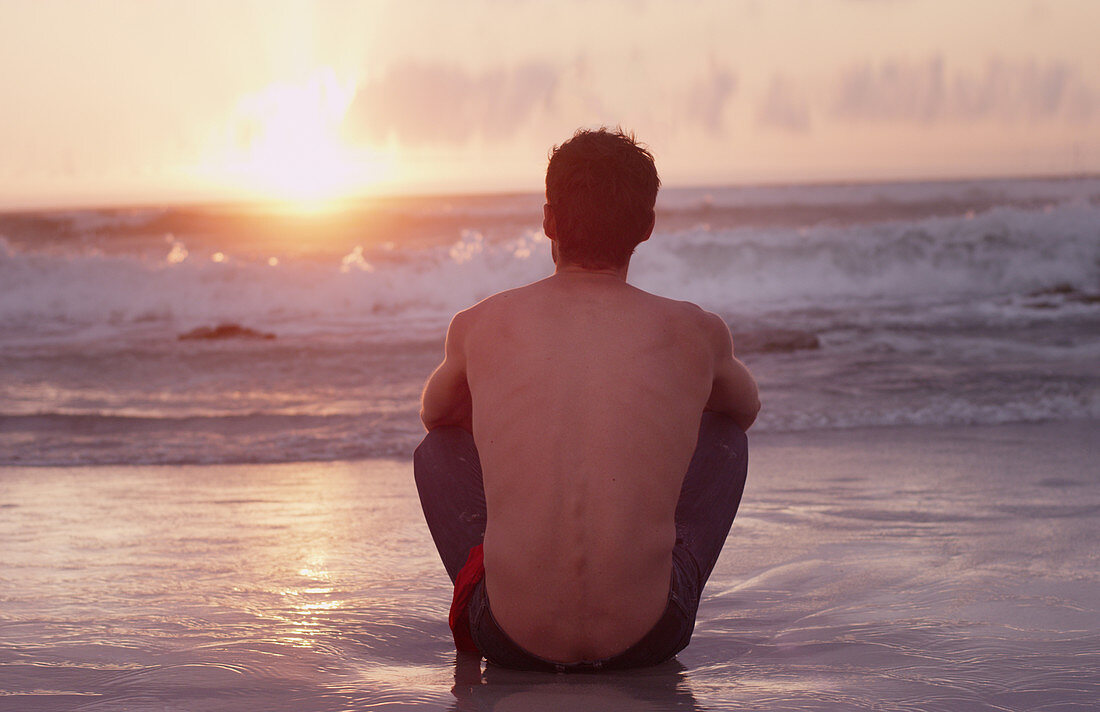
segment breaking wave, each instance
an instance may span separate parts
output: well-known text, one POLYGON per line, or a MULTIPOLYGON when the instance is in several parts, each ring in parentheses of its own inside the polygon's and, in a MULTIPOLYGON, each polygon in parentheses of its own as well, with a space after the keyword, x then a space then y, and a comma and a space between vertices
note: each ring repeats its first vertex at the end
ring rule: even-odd
MULTIPOLYGON (((191 246, 176 238, 155 258, 121 254, 29 252, 0 241, 0 326, 6 336, 108 333, 113 329, 160 326, 181 330, 216 322, 231 321, 286 333, 372 328, 382 333, 398 324, 438 328, 451 314, 493 293, 544 277, 551 269, 548 242, 533 227, 509 239, 489 239, 473 228, 433 245, 405 249, 392 243, 353 249, 340 259, 235 257, 229 246, 220 250, 191 246)), ((977 214, 843 226, 711 228, 707 223, 656 235, 639 249, 631 268, 631 280, 643 288, 725 313, 751 314, 779 307, 841 305, 853 299, 914 303, 1025 293, 1058 285, 1086 292, 1100 288, 1100 206, 1080 201, 1039 208, 999 207, 977 214)))

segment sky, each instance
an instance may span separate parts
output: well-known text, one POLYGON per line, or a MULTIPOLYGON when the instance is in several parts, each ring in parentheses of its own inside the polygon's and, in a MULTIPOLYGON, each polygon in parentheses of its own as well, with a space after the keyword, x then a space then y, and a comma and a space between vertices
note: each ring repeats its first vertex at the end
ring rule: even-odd
POLYGON ((817 182, 1100 173, 1100 3, 1093 0, 596 0, 497 0, 364 2, 120 1, 0 0, 0 208, 270 198, 304 203, 365 194, 540 190, 548 151, 582 126, 622 125, 651 147, 665 185, 817 182))

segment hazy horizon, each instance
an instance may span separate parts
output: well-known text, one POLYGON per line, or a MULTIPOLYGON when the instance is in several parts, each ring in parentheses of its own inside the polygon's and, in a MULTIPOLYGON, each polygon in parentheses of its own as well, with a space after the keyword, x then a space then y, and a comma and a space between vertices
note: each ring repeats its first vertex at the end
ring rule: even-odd
MULTIPOLYGON (((67 201, 11 204, 0 203, 0 214, 43 213, 77 210, 98 211, 120 211, 146 209, 196 209, 232 207, 271 207, 272 211, 303 214, 332 212, 340 209, 372 202, 491 198, 541 195, 544 188, 515 189, 447 190, 417 189, 414 185, 407 192, 365 193, 330 199, 297 202, 271 196, 182 196, 166 199, 136 199, 118 202, 104 202, 91 198, 83 202, 79 198, 67 201)), ((1005 182, 1049 181, 1053 182, 1100 179, 1100 171, 1079 173, 1062 173, 1022 175, 970 175, 902 178, 892 177, 852 179, 789 180, 669 184, 662 184, 658 198, 667 191, 746 190, 776 188, 818 188, 879 185, 888 186, 947 184, 975 184, 1005 182)))

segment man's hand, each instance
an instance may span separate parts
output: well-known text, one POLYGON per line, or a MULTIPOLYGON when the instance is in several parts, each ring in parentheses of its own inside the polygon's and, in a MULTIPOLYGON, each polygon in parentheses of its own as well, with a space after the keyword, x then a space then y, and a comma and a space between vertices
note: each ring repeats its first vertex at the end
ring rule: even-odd
POLYGON ((466 375, 465 335, 469 318, 467 312, 459 312, 452 320, 446 337, 444 361, 429 377, 422 396, 421 420, 427 430, 447 425, 462 427, 472 433, 472 398, 466 375))

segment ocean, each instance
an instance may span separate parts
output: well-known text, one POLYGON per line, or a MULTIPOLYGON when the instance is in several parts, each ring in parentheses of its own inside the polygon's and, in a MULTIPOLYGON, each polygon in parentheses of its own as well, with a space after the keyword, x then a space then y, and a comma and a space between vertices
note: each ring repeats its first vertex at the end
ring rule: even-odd
MULTIPOLYGON (((537 280, 552 271, 548 242, 541 233, 541 196, 533 194, 364 200, 335 213, 301 213, 257 205, 0 213, 0 464, 49 465, 251 463, 405 456, 419 439, 418 396, 426 376, 441 358, 443 333, 452 314, 497 291, 537 280), (240 327, 225 338, 179 338, 221 325, 240 327)), ((657 229, 631 263, 630 282, 660 295, 696 302, 726 319, 735 335, 735 350, 759 379, 764 405, 756 430, 775 432, 897 425, 962 425, 1095 419, 1100 411, 1100 178, 667 189, 659 197, 657 229)))

